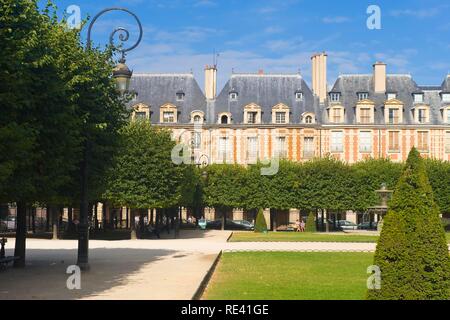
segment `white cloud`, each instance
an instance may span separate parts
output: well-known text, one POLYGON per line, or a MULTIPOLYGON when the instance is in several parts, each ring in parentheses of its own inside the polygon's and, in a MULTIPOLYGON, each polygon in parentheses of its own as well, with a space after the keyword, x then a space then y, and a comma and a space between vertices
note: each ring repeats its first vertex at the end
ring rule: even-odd
POLYGON ((195 2, 193 6, 196 7, 213 7, 217 5, 218 4, 214 1, 210 0, 198 0, 200 1, 195 2))
POLYGON ((284 29, 278 26, 269 26, 264 29, 264 32, 267 34, 276 34, 281 33, 285 30, 284 29))
POLYGON ((420 19, 431 18, 445 12, 449 7, 449 5, 440 5, 442 6, 424 8, 422 9, 406 9, 392 10, 390 13, 391 16, 396 17, 408 16, 420 19))
POLYGON ((347 22, 351 21, 350 20, 350 18, 342 16, 335 16, 333 17, 324 17, 322 20, 323 23, 328 24, 339 24, 347 22))

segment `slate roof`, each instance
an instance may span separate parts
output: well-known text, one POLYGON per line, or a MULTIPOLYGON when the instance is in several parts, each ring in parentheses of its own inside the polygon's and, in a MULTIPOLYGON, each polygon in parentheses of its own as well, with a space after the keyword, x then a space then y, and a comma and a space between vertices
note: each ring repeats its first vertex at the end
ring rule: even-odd
MULTIPOLYGON (((413 93, 424 93, 424 103, 430 105, 430 124, 442 124, 443 120, 441 114, 442 103, 440 93, 445 87, 445 85, 450 85, 450 78, 447 77, 446 81, 441 87, 437 86, 418 86, 410 75, 387 75, 387 82, 386 93, 397 93, 397 99, 404 103, 404 113, 403 115, 405 124, 414 124, 413 114, 414 106, 414 102, 413 93)), ((384 104, 386 100, 386 94, 374 93, 374 83, 372 75, 340 75, 330 92, 341 92, 341 102, 346 111, 346 115, 345 124, 356 124, 355 108, 358 101, 358 92, 369 92, 369 100, 375 101, 375 124, 384 124, 384 104)), ((327 113, 323 112, 323 118, 324 122, 328 122, 327 113)))
MULTIPOLYGON (((311 90, 300 74, 232 74, 230 78, 215 100, 207 100, 192 73, 185 74, 134 74, 131 80, 130 89, 138 93, 137 98, 129 106, 143 103, 150 106, 152 114, 152 123, 159 123, 159 108, 168 102, 178 107, 178 123, 190 123, 191 111, 201 111, 205 113, 207 123, 217 123, 219 113, 228 112, 232 114, 233 124, 243 124, 244 107, 249 104, 254 103, 262 107, 262 124, 272 124, 272 108, 281 102, 290 108, 290 124, 297 124, 301 123, 301 115, 306 112, 311 112, 315 114, 317 123, 329 123, 327 108, 331 104, 327 101, 324 105, 319 104, 318 98, 314 96, 311 90), (239 95, 236 101, 230 101, 230 92, 235 92, 239 95), (177 101, 177 92, 184 92, 184 101, 177 101), (303 101, 297 101, 296 92, 303 92, 303 101)), ((387 93, 397 93, 397 99, 404 103, 404 124, 414 124, 413 113, 414 106, 413 93, 424 93, 424 103, 430 105, 431 124, 443 124, 441 109, 450 105, 442 103, 441 92, 450 92, 450 75, 446 77, 441 86, 418 86, 410 75, 387 75, 387 93)), ((374 94, 373 74, 343 75, 339 76, 330 92, 341 92, 341 103, 346 110, 345 124, 350 125, 356 124, 355 113, 355 108, 358 101, 358 93, 363 92, 369 93, 369 99, 375 102, 375 124, 384 124, 384 104, 386 100, 386 94, 374 94)))
POLYGON ((217 122, 218 114, 222 112, 231 112, 234 123, 243 123, 244 107, 251 103, 255 103, 261 107, 262 115, 262 122, 266 124, 272 123, 272 108, 281 102, 290 108, 290 123, 300 123, 302 114, 306 112, 313 112, 317 114, 319 111, 318 100, 314 97, 312 92, 300 74, 233 74, 217 98, 214 104, 214 111, 215 117, 209 120, 213 122, 217 122), (229 92, 235 92, 239 95, 236 101, 231 101, 229 97, 229 92), (303 101, 297 101, 296 96, 296 92, 303 92, 303 101))
POLYGON ((190 123, 190 115, 192 111, 202 111, 206 113, 206 98, 192 74, 134 74, 131 79, 130 88, 138 93, 137 98, 130 105, 135 105, 139 103, 143 103, 150 106, 152 114, 151 118, 153 123, 158 123, 160 115, 159 108, 165 104, 170 103, 177 106, 179 123, 190 123), (183 101, 177 101, 177 93, 182 91, 185 95, 183 101))

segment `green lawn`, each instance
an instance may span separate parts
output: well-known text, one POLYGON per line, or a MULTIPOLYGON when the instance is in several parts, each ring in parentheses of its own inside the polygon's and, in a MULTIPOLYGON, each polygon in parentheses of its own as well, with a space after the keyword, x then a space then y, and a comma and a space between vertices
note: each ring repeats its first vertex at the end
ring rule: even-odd
POLYGON ((213 300, 364 300, 367 288, 366 284, 369 276, 366 272, 368 266, 373 265, 373 253, 270 253, 257 252, 253 253, 224 253, 202 299, 213 300))
POLYGON ((365 235, 337 234, 315 233, 278 232, 270 232, 267 234, 263 234, 251 232, 234 232, 232 237, 229 241, 234 242, 367 242, 374 243, 378 241, 378 236, 365 235))
MULTIPOLYGON (((232 237, 229 241, 234 242, 363 242, 374 243, 378 241, 378 236, 365 235, 339 234, 313 233, 276 232, 270 232, 267 234, 262 234, 251 232, 234 232, 232 237)), ((450 242, 450 233, 446 234, 448 242, 450 242)))

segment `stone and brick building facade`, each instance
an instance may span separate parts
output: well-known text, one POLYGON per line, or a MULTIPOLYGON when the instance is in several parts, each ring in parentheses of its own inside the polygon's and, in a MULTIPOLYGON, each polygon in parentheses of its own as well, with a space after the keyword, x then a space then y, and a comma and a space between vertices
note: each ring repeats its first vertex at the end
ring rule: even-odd
POLYGON ((201 90, 192 74, 135 74, 130 85, 138 94, 132 104, 135 111, 133 117, 148 118, 152 123, 171 129, 175 140, 191 146, 195 162, 228 163, 249 164, 259 160, 270 159, 276 155, 295 161, 304 161, 330 155, 352 164, 368 157, 377 158, 388 157, 395 161, 404 161, 412 147, 416 146, 425 157, 450 160, 450 75, 446 77, 440 86, 419 86, 410 75, 386 74, 386 64, 376 62, 373 74, 340 75, 332 87, 327 87, 326 70, 326 54, 313 55, 313 84, 311 89, 300 74, 265 74, 261 71, 255 74, 233 74, 220 93, 216 96, 217 69, 213 66, 206 66, 205 91, 201 90))
MULTIPOLYGON (((367 158, 388 158, 398 162, 405 161, 410 150, 415 145, 425 157, 450 160, 450 74, 446 77, 441 85, 431 86, 419 86, 411 75, 397 74, 388 74, 386 64, 379 62, 373 64, 373 74, 356 74, 340 75, 333 85, 329 86, 327 80, 327 54, 321 53, 312 56, 312 88, 308 86, 301 74, 265 74, 262 70, 254 74, 233 74, 217 96, 217 69, 214 65, 205 67, 205 88, 203 92, 192 74, 137 74, 132 77, 131 87, 137 94, 131 105, 134 111, 133 118, 146 118, 156 125, 171 129, 175 140, 191 147, 192 161, 197 164, 226 163, 250 164, 260 160, 269 160, 276 156, 294 161, 307 161, 314 158, 331 156, 349 163, 354 163, 367 158)), ((282 213, 283 220, 291 221, 298 214, 298 210, 282 213)), ((245 218, 245 212, 235 209, 234 218, 245 218)), ((207 216, 213 218, 213 212, 207 216)))

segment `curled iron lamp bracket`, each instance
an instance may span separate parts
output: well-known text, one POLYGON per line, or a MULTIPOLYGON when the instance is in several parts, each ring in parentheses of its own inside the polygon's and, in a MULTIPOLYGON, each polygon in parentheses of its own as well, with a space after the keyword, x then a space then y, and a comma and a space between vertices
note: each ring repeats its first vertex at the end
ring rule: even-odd
POLYGON ((93 26, 100 17, 106 13, 113 11, 120 11, 125 12, 133 16, 137 23, 139 28, 139 36, 137 42, 132 46, 128 48, 123 48, 122 45, 129 40, 130 34, 128 30, 123 27, 119 27, 114 30, 110 35, 109 40, 110 45, 116 50, 121 53, 122 56, 120 60, 121 63, 125 63, 125 59, 126 53, 136 48, 140 43, 142 39, 143 34, 143 30, 142 25, 138 17, 134 13, 127 9, 123 8, 116 7, 112 7, 103 10, 96 15, 93 19, 89 25, 87 39, 87 46, 89 50, 92 44, 91 39, 91 34, 93 26), (121 43, 118 47, 114 43, 114 39, 118 34, 118 38, 121 43))

